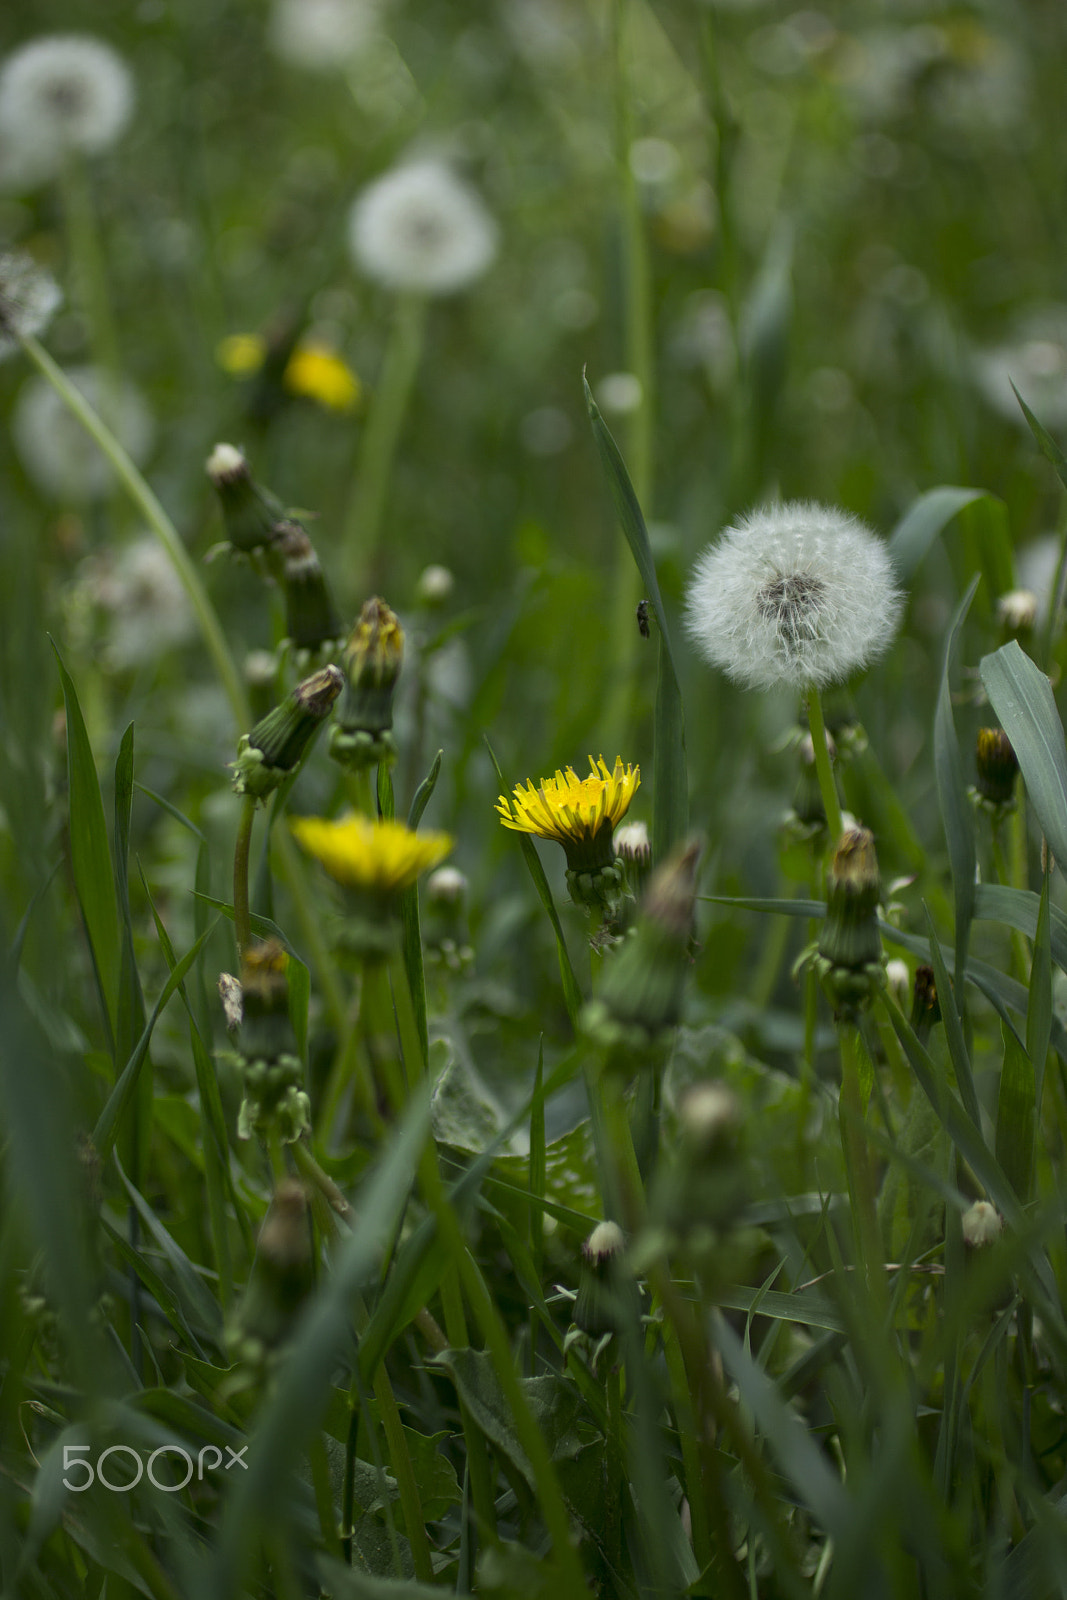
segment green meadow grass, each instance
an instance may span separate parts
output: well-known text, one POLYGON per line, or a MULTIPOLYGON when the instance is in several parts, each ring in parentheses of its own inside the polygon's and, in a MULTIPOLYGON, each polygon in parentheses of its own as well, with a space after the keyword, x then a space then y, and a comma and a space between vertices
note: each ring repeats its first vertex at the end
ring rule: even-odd
POLYGON ((26 339, 0 288, 0 330, 17 335, 0 368, 0 1580, 5 1597, 542 1596, 1044 1600, 1064 1592, 1067 1561, 1067 1256, 1064 1239, 1067 750, 1061 718, 1067 459, 1067 311, 1062 280, 1062 7, 862 2, 823 13, 767 3, 389 0, 364 45, 313 70, 273 43, 266 0, 12 3, 0 23, 0 253, 25 251, 60 284, 63 307, 26 339), (884 536, 906 606, 892 649, 823 704, 846 818, 870 829, 879 867, 863 927, 893 967, 844 992, 837 859, 803 745, 808 715, 793 690, 744 691, 699 661, 682 621, 693 560, 736 516, 776 498, 842 506, 884 536), (309 534, 348 633, 373 594, 399 615, 406 642, 390 733, 361 768, 332 761, 350 690, 259 808, 232 788, 238 741, 321 662, 295 657, 277 551, 238 557, 204 464, 223 440, 309 534), (347 242, 354 199, 412 156, 445 159, 493 219, 493 260, 451 293, 396 292, 354 263, 347 242), (36 178, 3 111, 4 62, 38 35, 91 32, 122 56, 137 98, 120 138, 36 178), (502 827, 496 800, 594 757, 641 766, 629 818, 648 825, 654 882, 631 862, 622 898, 574 874, 555 843, 502 827), (288 821, 352 808, 450 834, 459 888, 396 870, 384 899, 346 894, 294 840, 288 821), (292 1078, 283 1114, 224 1016, 243 947, 277 939, 261 1037, 292 1078), (24 417, 32 382, 57 403, 36 443, 76 453, 92 438, 111 472, 88 496, 42 469, 24 417), (1019 759, 1014 810, 976 802, 978 730, 1000 725, 1019 759), (294 391, 289 356, 311 341, 358 380, 354 405, 294 391), (120 383, 134 384, 153 420, 148 439, 115 420, 120 383), (623 1229, 619 1252, 582 1249, 605 1219, 623 1229), (1012 621, 999 600, 1032 589, 1037 615, 1012 621), (97 407, 70 380, 87 364, 103 371, 97 407))

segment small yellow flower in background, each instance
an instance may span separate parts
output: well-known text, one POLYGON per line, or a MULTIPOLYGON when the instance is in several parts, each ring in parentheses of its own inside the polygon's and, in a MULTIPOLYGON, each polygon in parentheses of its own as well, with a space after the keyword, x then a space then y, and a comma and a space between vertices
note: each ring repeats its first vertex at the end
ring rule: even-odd
POLYGON ((218 365, 231 376, 240 378, 250 376, 260 370, 266 357, 267 343, 262 335, 251 333, 240 333, 224 337, 216 347, 215 355, 218 365))
POLYGON ((610 771, 602 756, 595 761, 590 755, 590 775, 580 779, 571 766, 535 787, 532 782, 515 787, 512 797, 500 796, 496 808, 505 827, 555 841, 563 845, 571 872, 594 874, 614 861, 613 830, 624 817, 640 782, 640 769, 618 760, 610 771))
POLYGON ((391 820, 374 821, 353 812, 336 822, 314 817, 294 819, 290 826, 301 847, 321 863, 326 872, 345 887, 371 894, 390 895, 414 883, 419 876, 438 864, 452 850, 453 838, 444 832, 414 832, 402 823, 391 820))
POLYGON ((356 407, 361 397, 361 385, 355 373, 337 353, 324 344, 310 341, 297 347, 289 361, 283 375, 283 385, 289 393, 311 399, 331 410, 347 413, 356 407))

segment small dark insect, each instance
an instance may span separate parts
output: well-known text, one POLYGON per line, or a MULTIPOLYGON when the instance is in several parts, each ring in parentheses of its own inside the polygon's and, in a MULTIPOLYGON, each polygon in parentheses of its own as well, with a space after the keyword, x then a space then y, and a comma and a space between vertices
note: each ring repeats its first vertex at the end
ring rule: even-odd
POLYGON ((646 639, 650 638, 649 609, 649 603, 647 599, 642 599, 638 604, 636 610, 636 618, 639 631, 642 637, 646 639))

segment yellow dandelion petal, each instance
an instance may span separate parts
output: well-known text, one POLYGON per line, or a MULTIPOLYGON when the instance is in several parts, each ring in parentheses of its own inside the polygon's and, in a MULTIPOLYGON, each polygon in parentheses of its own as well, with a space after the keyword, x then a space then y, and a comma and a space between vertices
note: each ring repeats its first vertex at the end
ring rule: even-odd
POLYGON ((293 353, 283 373, 283 384, 290 393, 311 399, 328 409, 347 413, 356 407, 361 395, 361 386, 355 373, 337 353, 324 344, 309 342, 299 346, 293 353))
POLYGON ((444 832, 414 832, 399 821, 370 819, 353 813, 336 822, 314 817, 293 819, 290 826, 301 847, 320 862, 328 874, 347 887, 376 894, 390 895, 414 883, 418 877, 438 864, 452 850, 453 838, 444 832))
POLYGON ((536 789, 532 781, 516 786, 511 796, 499 796, 496 809, 504 827, 559 842, 567 852, 568 865, 577 871, 594 871, 613 860, 611 835, 624 816, 640 782, 640 768, 623 764, 620 756, 610 771, 602 758, 589 757, 590 774, 580 779, 572 766, 555 772, 554 777, 542 779, 536 789))

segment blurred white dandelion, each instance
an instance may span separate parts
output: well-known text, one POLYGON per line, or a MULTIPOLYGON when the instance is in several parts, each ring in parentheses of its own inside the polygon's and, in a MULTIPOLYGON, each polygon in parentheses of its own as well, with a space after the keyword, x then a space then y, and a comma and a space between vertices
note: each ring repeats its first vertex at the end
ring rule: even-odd
POLYGON ((885 544, 857 518, 836 509, 803 502, 772 504, 752 512, 724 531, 719 541, 704 552, 696 564, 687 599, 686 627, 698 651, 745 688, 766 688, 785 683, 801 691, 842 681, 886 650, 893 639, 903 606, 885 544))
POLYGON ((324 72, 342 70, 380 36, 381 0, 274 0, 267 36, 271 50, 282 60, 309 71, 324 72))
POLYGON ((1012 383, 1036 416, 1046 427, 1057 428, 1067 425, 1067 306, 1052 305, 1033 309, 1020 320, 1012 337, 1000 344, 976 353, 973 364, 975 380, 985 399, 1000 415, 1025 430, 1029 425, 1012 389, 1012 383))
POLYGON ((52 276, 23 251, 15 251, 0 255, 0 361, 19 350, 21 338, 35 337, 44 331, 62 301, 62 293, 52 276))
POLYGON ((129 123, 134 108, 134 82, 122 58, 108 44, 87 34, 43 35, 19 47, 0 64, 0 147, 9 181, 39 182, 58 173, 71 152, 97 154, 114 145, 129 123))
POLYGON ((489 268, 498 248, 498 226, 475 190, 440 159, 423 159, 402 164, 367 187, 354 202, 349 219, 350 248, 356 265, 369 277, 391 289, 437 296, 454 293, 474 282, 489 268))
MULTIPOLYGON (((13 440, 25 470, 44 495, 55 501, 78 504, 99 500, 111 490, 113 471, 102 451, 45 378, 34 375, 20 389, 12 421, 13 440)), ((127 379, 113 383, 96 367, 71 368, 65 375, 103 419, 136 465, 142 465, 150 453, 155 433, 154 418, 139 391, 127 379)))
POLYGON ((165 550, 152 535, 143 536, 117 550, 108 548, 94 554, 84 566, 80 582, 85 599, 104 616, 105 640, 102 654, 105 667, 116 672, 148 664, 185 642, 196 632, 196 621, 185 590, 165 550))

